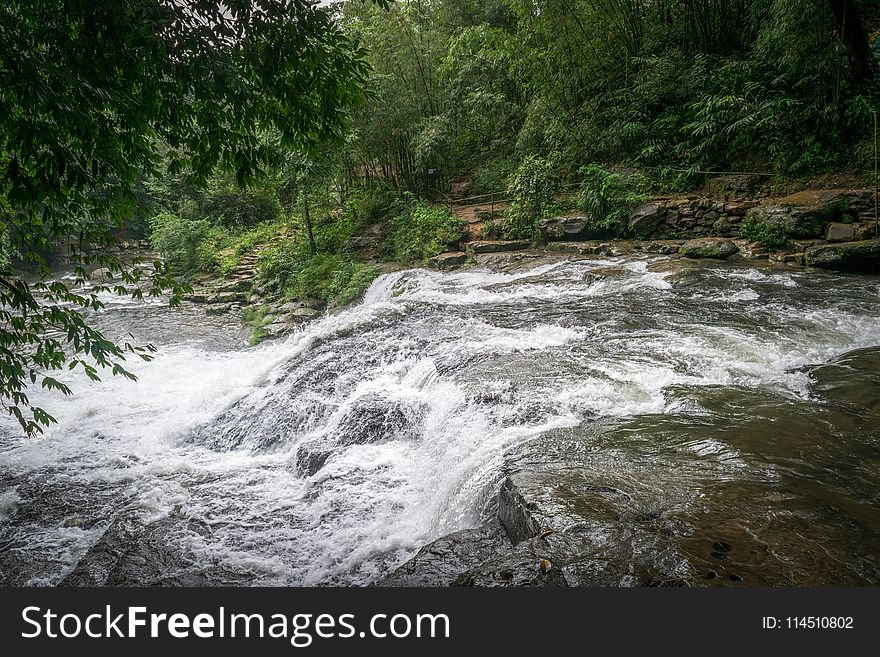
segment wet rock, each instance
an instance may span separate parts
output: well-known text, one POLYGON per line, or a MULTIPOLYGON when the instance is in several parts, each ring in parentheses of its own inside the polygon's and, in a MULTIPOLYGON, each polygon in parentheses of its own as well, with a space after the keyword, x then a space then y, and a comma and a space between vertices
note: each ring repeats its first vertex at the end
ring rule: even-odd
POLYGON ((287 311, 287 316, 295 321, 303 321, 315 319, 322 315, 321 311, 312 307, 308 307, 304 306, 287 311))
POLYGON ((100 538, 85 554, 70 573, 60 582, 60 586, 204 586, 215 583, 208 571, 195 564, 169 542, 168 535, 178 526, 185 531, 189 529, 187 521, 180 519, 168 519, 149 525, 134 519, 118 519, 111 524, 100 538))
POLYGON ((542 256, 541 254, 529 251, 521 251, 517 252, 508 252, 481 254, 474 257, 475 265, 489 267, 495 271, 509 273, 526 270, 545 263, 549 263, 557 261, 554 257, 542 256))
POLYGON ((825 221, 821 211, 816 208, 781 205, 763 205, 749 209, 746 214, 746 219, 757 221, 768 226, 779 226, 791 237, 800 238, 819 237, 823 236, 825 221))
POLYGON ((555 216, 539 220, 539 228, 546 239, 551 241, 581 240, 608 237, 608 231, 598 230, 592 227, 593 223, 592 217, 586 216, 555 216))
POLYGON ((635 210, 628 220, 627 225, 628 231, 638 237, 648 237, 654 234, 664 221, 666 213, 666 209, 657 203, 648 203, 635 210))
POLYGON ((309 477, 314 475, 323 468, 333 449, 332 445, 327 440, 321 439, 317 439, 303 444, 298 447, 296 451, 296 461, 295 472, 302 477, 309 477))
POLYGON ((503 529, 499 527, 465 530, 445 536, 421 548, 415 556, 398 568, 376 582, 377 586, 389 587, 404 586, 449 586, 462 583, 462 575, 477 568, 482 564, 496 558, 500 555, 512 552, 512 548, 503 529))
POLYGON ((734 225, 727 216, 722 216, 713 222, 711 229, 711 234, 718 236, 723 236, 728 237, 734 235, 734 225))
POLYGON ((856 226, 852 224, 847 224, 834 222, 829 224, 826 232, 825 239, 829 242, 841 242, 852 241, 856 239, 856 226))
POLYGON ((622 267, 616 267, 610 266, 608 267, 601 267, 585 272, 583 279, 586 282, 591 284, 603 280, 631 275, 630 271, 622 267))
POLYGON ((287 302, 279 306, 275 309, 278 314, 284 314, 291 313, 301 308, 305 307, 303 303, 299 301, 290 301, 292 302, 287 302))
POLYGON ((333 433, 336 444, 343 446, 358 444, 371 444, 393 439, 414 438, 417 434, 416 428, 427 410, 426 406, 420 403, 407 404, 379 395, 367 395, 358 400, 342 417, 333 433))
POLYGON ((534 518, 532 511, 537 509, 537 505, 529 502, 524 498, 513 478, 507 477, 502 485, 499 494, 499 507, 498 514, 499 520, 507 532, 508 536, 513 544, 517 544, 527 540, 539 534, 542 529, 540 521, 534 518))
POLYGON ((417 428, 427 408, 419 403, 407 404, 378 395, 367 395, 356 401, 341 417, 334 428, 320 438, 306 442, 298 447, 296 453, 296 472, 302 476, 312 476, 321 470, 334 450, 355 445, 375 444, 391 440, 411 439, 417 435, 417 428))
POLYGON ((440 254, 429 259, 428 264, 435 269, 446 270, 455 268, 465 264, 467 260, 467 254, 463 252, 449 252, 440 254))
POLYGON ((555 561, 546 555, 557 553, 547 546, 543 551, 536 549, 536 541, 522 544, 505 553, 497 555, 462 573, 453 582, 454 586, 481 587, 562 587, 568 586, 562 567, 547 567, 546 564, 563 563, 562 559, 555 561))
POLYGON ((680 254, 690 258, 706 258, 725 259, 739 252, 739 247, 731 241, 726 239, 710 238, 701 238, 687 241, 679 249, 680 254))
POLYGON ((771 262, 793 265, 804 265, 804 253, 794 253, 776 252, 774 253, 770 253, 768 257, 771 262))
MULTIPOLYGON (((208 295, 204 298, 203 303, 210 304, 242 303, 246 301, 246 295, 235 292, 219 292, 217 293, 208 295)), ((195 298, 191 296, 190 300, 195 300, 195 298)))
POLYGON ((805 261, 807 266, 841 271, 865 273, 880 273, 880 240, 866 240, 809 247, 805 252, 805 261))
POLYGON ((512 240, 508 241, 488 241, 472 242, 467 246, 468 250, 475 254, 484 254, 505 252, 522 250, 530 248, 531 242, 527 240, 512 240))
POLYGON ((118 281, 120 279, 114 277, 110 269, 105 267, 94 270, 94 271, 90 273, 89 278, 93 283, 106 284, 114 281, 118 281))
POLYGON ((664 255, 670 255, 677 254, 683 242, 682 240, 655 240, 645 244, 644 250, 648 253, 656 253, 664 255))

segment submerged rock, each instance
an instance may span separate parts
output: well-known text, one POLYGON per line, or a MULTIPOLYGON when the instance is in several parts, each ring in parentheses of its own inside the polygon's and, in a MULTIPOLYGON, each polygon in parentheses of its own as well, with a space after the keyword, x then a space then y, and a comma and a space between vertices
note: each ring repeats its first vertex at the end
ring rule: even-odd
POLYGON ((710 238, 702 238, 687 241, 679 249, 680 254, 690 258, 708 258, 725 259, 739 252, 739 247, 731 241, 726 239, 710 238))
MULTIPOLYGON (((95 544, 83 556, 72 571, 60 582, 60 586, 204 586, 217 582, 211 574, 211 566, 204 566, 194 563, 176 547, 171 544, 170 536, 176 529, 201 533, 208 531, 206 527, 193 527, 193 522, 178 518, 169 518, 149 525, 132 518, 121 518, 114 521, 95 544)), ((227 576, 223 575, 218 578, 225 581, 227 576)))

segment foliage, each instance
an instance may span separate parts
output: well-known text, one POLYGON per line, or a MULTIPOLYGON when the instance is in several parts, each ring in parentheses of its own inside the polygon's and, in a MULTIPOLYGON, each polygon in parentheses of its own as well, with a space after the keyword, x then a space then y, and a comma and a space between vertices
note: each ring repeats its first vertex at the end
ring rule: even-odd
POLYGON ((463 221, 445 206, 434 205, 408 197, 398 205, 398 210, 392 221, 392 234, 389 242, 394 259, 402 263, 420 263, 428 258, 448 250, 459 243, 463 235, 463 221))
POLYGON ((270 313, 271 306, 258 305, 260 306, 249 306, 242 310, 242 319, 245 325, 251 329, 251 334, 249 343, 252 347, 257 344, 265 338, 267 334, 266 328, 276 317, 270 313))
MULTIPOLYGON (((701 183, 700 171, 760 171, 790 177, 814 175, 850 163, 856 146, 871 138, 871 114, 877 106, 876 64, 865 34, 876 31, 876 12, 865 2, 798 0, 718 0, 680 4, 637 0, 488 0, 478 3, 444 0, 395 3, 387 12, 356 0, 347 0, 341 10, 342 26, 370 52, 372 101, 355 115, 355 127, 345 158, 348 179, 381 180, 430 199, 438 182, 426 180, 426 170, 435 169, 440 183, 471 175, 473 193, 488 193, 500 177, 493 163, 518 163, 528 156, 545 157, 554 151, 569 171, 594 161, 663 169, 661 179, 669 189, 681 190, 701 183)), ((518 216, 512 233, 527 234, 528 219, 518 216)))
POLYGON ((772 250, 778 249, 783 247, 789 242, 789 237, 783 226, 779 224, 768 224, 756 218, 749 218, 743 221, 739 231, 740 236, 755 242, 759 242, 764 248, 772 250))
MULTIPOLYGON (((120 364, 132 353, 149 359, 149 349, 111 342, 87 323, 86 311, 99 310, 102 290, 140 296, 139 274, 107 252, 119 228, 135 214, 141 177, 158 173, 164 161, 171 176, 187 170, 189 181, 200 187, 217 168, 233 172, 238 183, 251 182, 274 160, 277 151, 257 137, 272 132, 279 146, 313 150, 318 143, 341 136, 348 109, 362 99, 366 70, 362 54, 343 33, 329 11, 307 0, 197 0, 185 3, 162 0, 133 0, 121 3, 80 0, 10 0, 0 5, 0 232, 9 235, 17 251, 43 275, 33 286, 5 270, 0 275, 0 401, 29 434, 52 420, 43 409, 31 408, 26 389, 36 384, 68 393, 69 389, 48 374, 55 369, 81 366, 89 377, 97 379, 99 368, 132 377, 120 364), (73 285, 51 280, 43 253, 58 243, 68 248, 77 273, 73 285), (86 294, 75 292, 96 264, 113 270, 121 285, 101 286, 86 294)), ((173 301, 182 293, 160 263, 144 286, 150 295, 171 288, 173 301)))
POLYGON ((637 172, 623 173, 611 172, 599 165, 592 164, 580 169, 578 173, 582 181, 580 190, 576 198, 576 204, 579 209, 589 214, 592 219, 592 227, 618 234, 624 230, 628 219, 633 210, 647 201, 647 181, 637 172))
POLYGON ((379 267, 356 262, 344 254, 311 254, 303 243, 287 243, 262 254, 260 261, 261 278, 270 289, 286 298, 315 298, 325 302, 341 305, 351 302, 362 295, 379 273, 379 267))
POLYGON ((502 225, 502 231, 507 238, 511 239, 536 237, 538 233, 537 221, 556 209, 555 196, 561 189, 558 161, 559 154, 555 153, 549 157, 526 156, 519 165, 514 173, 508 180, 507 189, 511 202, 504 214, 502 225))
POLYGON ((263 223, 243 231, 218 225, 207 219, 188 219, 165 211, 150 218, 150 237, 153 247, 170 267, 173 274, 186 280, 196 274, 213 273, 225 276, 238 264, 241 256, 259 245, 270 241, 286 228, 281 221, 263 223))
POLYGON ((210 255, 204 246, 210 234, 217 229, 207 220, 189 220, 170 213, 161 213, 150 219, 151 242, 174 273, 185 277, 200 271, 207 271, 210 267, 210 255))
POLYGON ((368 184, 352 191, 345 200, 346 212, 351 218, 352 223, 356 226, 362 228, 388 218, 392 213, 396 198, 394 190, 386 185, 378 184, 368 184))
POLYGON ((214 221, 227 228, 251 228, 259 224, 277 222, 281 215, 281 207, 277 195, 272 189, 262 188, 242 189, 235 185, 229 185, 222 188, 209 190, 199 208, 199 214, 204 217, 209 217, 214 221))
POLYGON ((496 193, 500 199, 504 195, 508 179, 514 174, 518 163, 514 158, 509 157, 486 160, 480 163, 470 176, 470 184, 468 190, 468 196, 477 196, 496 193))

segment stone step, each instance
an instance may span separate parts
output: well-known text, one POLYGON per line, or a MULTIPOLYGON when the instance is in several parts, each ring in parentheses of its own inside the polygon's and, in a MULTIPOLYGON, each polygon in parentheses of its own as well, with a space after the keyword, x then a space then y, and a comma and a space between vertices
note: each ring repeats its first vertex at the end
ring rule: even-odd
POLYGON ((532 242, 528 240, 510 240, 508 241, 481 241, 471 242, 466 245, 467 251, 477 254, 496 253, 522 250, 530 248, 532 242))

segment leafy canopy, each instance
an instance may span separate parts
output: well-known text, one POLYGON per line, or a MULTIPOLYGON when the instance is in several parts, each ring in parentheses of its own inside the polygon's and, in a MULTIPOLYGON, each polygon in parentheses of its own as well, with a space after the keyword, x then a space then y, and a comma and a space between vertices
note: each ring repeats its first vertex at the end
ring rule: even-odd
POLYGON ((97 294, 107 290, 136 297, 170 290, 172 304, 182 295, 167 266, 158 262, 147 279, 110 252, 119 230, 137 209, 135 190, 138 176, 187 173, 190 183, 203 184, 218 169, 233 171, 240 185, 250 183, 277 158, 279 148, 309 151, 343 134, 347 109, 361 101, 367 70, 362 51, 344 35, 327 9, 310 0, 130 0, 124 3, 87 0, 8 0, 0 5, 0 401, 29 434, 54 420, 45 410, 30 406, 26 388, 35 384, 69 393, 71 389, 48 374, 57 369, 81 367, 94 380, 102 368, 133 378, 121 363, 132 353, 148 360, 152 348, 111 342, 87 323, 88 312, 102 308, 97 294), (66 251, 77 277, 70 285, 50 279, 46 255, 58 249, 66 251), (114 279, 87 292, 80 289, 94 266, 106 267, 114 279), (25 266, 35 270, 40 280, 29 284, 14 272, 25 266), (276 135, 273 145, 262 137, 276 135))

